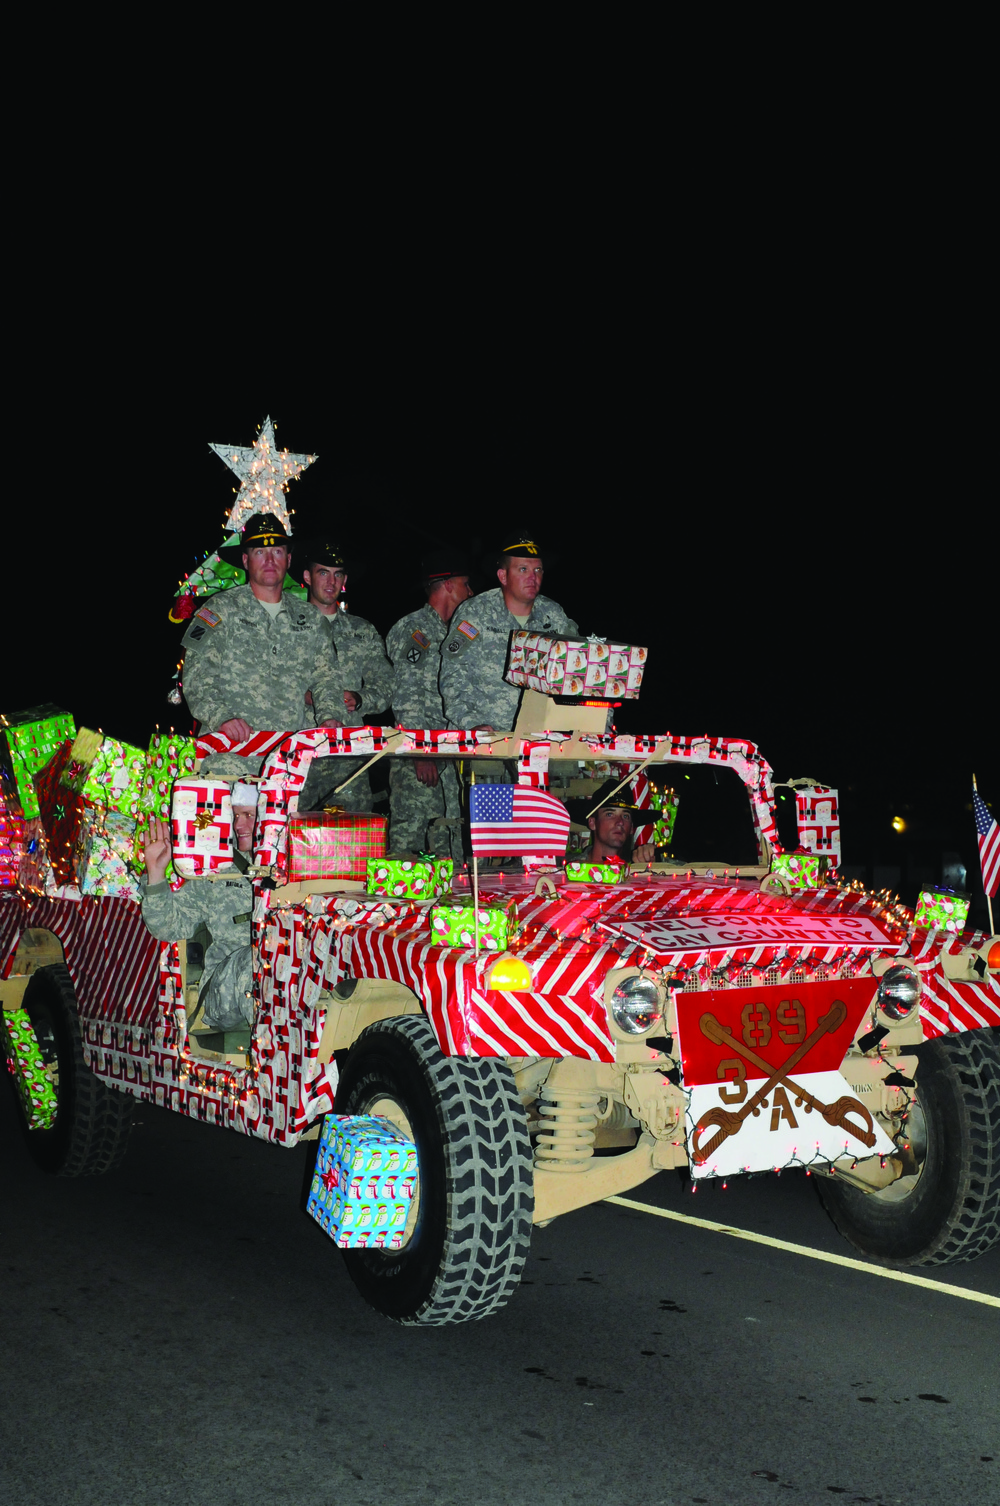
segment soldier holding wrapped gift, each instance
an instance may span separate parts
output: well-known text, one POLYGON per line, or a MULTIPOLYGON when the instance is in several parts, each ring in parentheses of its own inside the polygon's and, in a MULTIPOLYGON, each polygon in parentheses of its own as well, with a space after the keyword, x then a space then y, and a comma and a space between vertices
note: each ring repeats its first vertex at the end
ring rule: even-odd
POLYGON ((199 999, 205 1025, 220 1030, 242 1029, 253 1020, 251 942, 252 886, 242 872, 252 849, 257 800, 256 788, 237 782, 232 793, 234 832, 239 853, 234 868, 219 870, 224 877, 186 879, 181 888, 174 892, 164 877, 171 855, 170 823, 150 817, 148 831, 143 837, 145 856, 145 890, 142 901, 142 918, 152 935, 162 941, 190 940, 203 923, 212 938, 206 952, 199 999))
MULTIPOLYGON (((442 551, 421 561, 422 583, 428 600, 424 607, 401 618, 387 634, 387 646, 395 673, 393 708, 399 726, 432 729, 446 726, 438 681, 442 647, 455 611, 472 596, 467 565, 456 552, 442 551)), ((456 827, 429 826, 438 817, 458 822, 460 815, 458 784, 453 760, 394 758, 390 764, 391 820, 389 850, 394 853, 429 851, 461 860, 461 843, 456 827)))
MULTIPOLYGON (((342 609, 341 601, 347 584, 347 566, 339 548, 328 540, 315 538, 299 548, 299 559, 310 604, 324 617, 334 643, 340 674, 348 687, 343 696, 347 725, 359 725, 363 709, 366 721, 387 710, 392 701, 393 671, 381 637, 370 621, 342 609)), ((300 800, 300 810, 321 808, 339 784, 348 779, 366 760, 339 757, 313 760, 300 800)), ((372 811, 372 790, 367 772, 354 779, 338 799, 350 811, 368 812, 372 811)))
POLYGON ((544 567, 541 549, 521 532, 496 556, 499 587, 475 597, 474 601, 456 612, 441 654, 439 684, 448 728, 488 727, 492 730, 512 731, 522 691, 503 680, 511 632, 523 628, 557 638, 578 635, 578 625, 568 617, 559 604, 541 594, 544 567))
MULTIPOLYGON (((297 730, 307 726, 343 724, 345 684, 326 623, 320 612, 282 589, 291 555, 291 540, 278 517, 257 513, 245 525, 239 545, 219 552, 245 569, 248 583, 213 596, 193 615, 183 641, 185 650, 184 695, 203 731, 220 731, 238 742, 261 730, 297 730), (306 694, 311 694, 312 708, 307 707, 306 694)), ((230 754, 217 754, 205 760, 201 770, 230 776, 259 771, 262 759, 238 759, 230 754)))

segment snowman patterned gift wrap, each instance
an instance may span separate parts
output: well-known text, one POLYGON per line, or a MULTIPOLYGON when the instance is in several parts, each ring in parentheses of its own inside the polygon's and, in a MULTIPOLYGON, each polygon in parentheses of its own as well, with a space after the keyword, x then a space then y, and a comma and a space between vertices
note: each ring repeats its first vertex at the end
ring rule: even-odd
MULTIPOLYGON (((431 911, 431 928, 434 944, 441 946, 456 946, 471 950, 475 946, 476 908, 470 903, 435 905, 431 911)), ((506 905, 498 903, 481 903, 478 909, 479 943, 481 949, 490 952, 503 952, 517 933, 517 907, 511 899, 506 905)))
POLYGON ((409 898, 426 899, 439 897, 451 884, 454 866, 453 859, 442 860, 430 858, 413 860, 368 859, 366 885, 367 893, 396 898, 409 898))
POLYGON ((329 1114, 324 1118, 314 1174, 306 1210, 342 1249, 374 1245, 381 1248, 400 1248, 416 1179, 417 1149, 390 1120, 369 1116, 341 1116, 329 1114), (409 1175, 401 1182, 402 1171, 409 1175))
POLYGON ((964 929, 970 906, 970 896, 949 890, 928 888, 920 891, 914 918, 914 925, 928 929, 941 929, 953 934, 961 934, 964 929))

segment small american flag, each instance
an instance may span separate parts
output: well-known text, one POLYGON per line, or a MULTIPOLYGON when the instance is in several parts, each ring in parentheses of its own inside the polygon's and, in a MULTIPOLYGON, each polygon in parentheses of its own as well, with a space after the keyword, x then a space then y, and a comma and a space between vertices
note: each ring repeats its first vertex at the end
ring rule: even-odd
POLYGON ((973 793, 973 809, 976 823, 984 888, 986 895, 990 898, 996 897, 1000 880, 1000 832, 996 819, 992 817, 985 803, 974 788, 973 793))
POLYGON ((567 810, 558 800, 538 789, 521 785, 484 784, 473 786, 470 792, 470 818, 472 851, 477 856, 500 855, 547 855, 565 852, 571 822, 567 810))

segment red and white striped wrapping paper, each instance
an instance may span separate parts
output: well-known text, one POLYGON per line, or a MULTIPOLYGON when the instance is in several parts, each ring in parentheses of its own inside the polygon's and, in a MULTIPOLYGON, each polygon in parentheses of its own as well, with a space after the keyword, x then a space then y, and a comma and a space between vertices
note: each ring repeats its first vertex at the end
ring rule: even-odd
MULTIPOLYGON (((418 751, 432 753, 443 751, 467 753, 489 744, 492 735, 476 729, 398 729, 406 735, 400 746, 401 751, 418 751)), ((237 741, 220 732, 200 734, 196 741, 198 757, 203 758, 213 753, 231 752, 243 757, 265 757, 298 733, 292 730, 254 732, 248 740, 237 741)), ((362 725, 355 727, 332 727, 301 729, 306 732, 319 732, 329 744, 328 752, 320 756, 343 755, 347 756, 381 751, 385 747, 387 729, 377 726, 362 725)))

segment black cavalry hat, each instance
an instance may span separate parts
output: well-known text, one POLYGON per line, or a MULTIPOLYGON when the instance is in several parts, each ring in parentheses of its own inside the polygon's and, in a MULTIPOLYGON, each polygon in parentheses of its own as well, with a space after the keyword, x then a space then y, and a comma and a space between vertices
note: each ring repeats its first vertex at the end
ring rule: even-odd
POLYGON ((341 549, 326 536, 310 536, 303 540, 297 540, 295 546, 295 565, 291 572, 294 578, 301 581, 302 572, 314 564, 347 571, 348 565, 341 549))
POLYGON ((420 579, 432 585, 457 576, 467 576, 471 574, 470 566, 459 549, 440 548, 423 556, 420 562, 420 579))
POLYGON ((634 828, 655 821, 657 813, 653 811, 640 809, 633 804, 631 791, 627 784, 609 799, 605 798, 620 780, 609 778, 592 796, 583 816, 585 822, 591 815, 596 813, 595 808, 621 810, 631 815, 634 828))
POLYGON ((495 570, 502 567, 503 556, 536 559, 544 566, 552 564, 556 557, 549 549, 539 542, 526 530, 510 529, 500 536, 505 542, 500 545, 493 554, 484 557, 483 564, 495 580, 495 570))
POLYGON ((247 521, 242 531, 239 543, 225 547, 221 547, 218 551, 219 555, 233 565, 242 568, 242 554, 252 547, 265 547, 283 545, 291 549, 293 541, 279 518, 270 513, 259 513, 251 516, 247 521))

